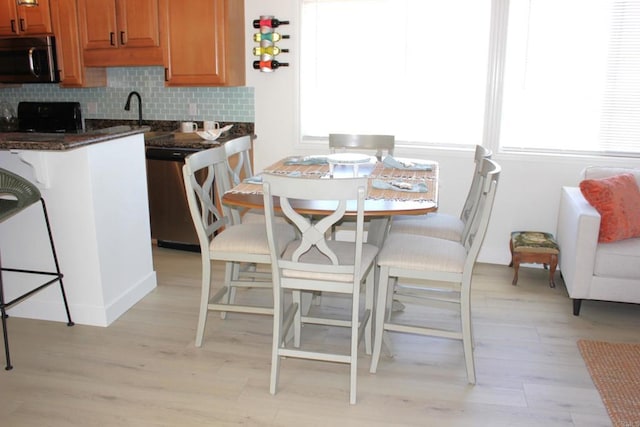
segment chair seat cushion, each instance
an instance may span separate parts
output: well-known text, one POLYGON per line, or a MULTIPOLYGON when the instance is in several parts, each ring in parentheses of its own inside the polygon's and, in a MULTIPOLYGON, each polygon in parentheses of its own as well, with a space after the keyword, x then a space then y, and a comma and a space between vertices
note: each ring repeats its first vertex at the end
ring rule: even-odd
MULTIPOLYGON (((259 209, 250 209, 245 212, 242 216, 242 224, 260 223, 264 226, 266 220, 264 211, 259 209)), ((287 219, 280 212, 276 212, 275 219, 276 223, 281 223, 285 224, 288 223, 287 219)))
POLYGON ((632 238, 610 243, 601 243, 597 245, 594 272, 594 276, 623 278, 634 279, 640 279, 640 238, 632 238))
POLYGON ((464 224, 460 218, 453 215, 442 213, 430 213, 425 215, 406 215, 394 217, 391 228, 391 233, 400 233, 415 234, 434 237, 454 241, 460 241, 464 228, 464 224))
POLYGON ((461 243, 432 237, 397 233, 388 236, 378 256, 378 265, 421 271, 436 271, 456 273, 463 273, 467 253, 465 248, 461 243))
MULTIPOLYGON (((213 238, 210 244, 210 254, 214 255, 216 252, 233 253, 262 254, 270 255, 266 232, 266 227, 264 223, 251 223, 245 224, 230 226, 213 238)), ((284 248, 287 243, 295 238, 295 233, 292 226, 285 224, 275 224, 274 233, 278 247, 284 248)))
MULTIPOLYGON (((353 282, 353 274, 348 274, 302 271, 287 269, 282 269, 282 277, 313 279, 341 282, 353 282)), ((326 241, 327 245, 336 255, 342 265, 353 265, 355 261, 354 257, 355 253, 355 243, 344 241, 326 241)), ((301 262, 312 264, 331 265, 330 259, 315 247, 313 247, 299 258, 301 262)), ((378 252, 378 248, 374 245, 370 244, 363 244, 362 257, 361 263, 362 267, 361 276, 357 279, 361 280, 364 274, 368 269, 367 267, 372 264, 378 252)), ((296 240, 289 243, 283 255, 283 259, 290 260, 293 253, 299 245, 300 241, 296 240)))

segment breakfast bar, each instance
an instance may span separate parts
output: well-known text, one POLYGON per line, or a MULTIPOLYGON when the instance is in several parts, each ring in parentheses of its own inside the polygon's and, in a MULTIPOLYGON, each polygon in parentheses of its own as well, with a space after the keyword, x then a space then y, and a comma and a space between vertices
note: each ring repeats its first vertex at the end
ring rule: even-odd
MULTIPOLYGON (((36 184, 46 202, 72 318, 78 324, 107 326, 156 287, 156 274, 153 268, 145 164, 145 147, 143 134, 149 128, 122 126, 109 129, 75 134, 0 133, 0 166, 36 184)), ((40 210, 32 206, 23 213, 0 224, 0 244, 3 266, 28 264, 35 269, 49 269, 52 262, 47 250, 48 241, 40 210)), ((8 311, 10 316, 59 321, 67 321, 59 290, 51 286, 8 311)), ((28 279, 7 273, 3 278, 7 300, 29 288, 28 279)))

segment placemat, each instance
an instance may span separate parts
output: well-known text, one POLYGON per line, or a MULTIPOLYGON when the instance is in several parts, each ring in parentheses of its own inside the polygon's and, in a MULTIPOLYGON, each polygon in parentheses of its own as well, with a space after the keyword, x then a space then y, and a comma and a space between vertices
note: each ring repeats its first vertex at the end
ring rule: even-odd
MULTIPOLYGON (((427 192, 411 192, 388 189, 377 189, 369 185, 367 199, 379 199, 404 201, 408 200, 417 201, 436 201, 438 168, 435 162, 431 171, 402 170, 385 167, 383 163, 377 162, 369 176, 369 180, 380 179, 387 181, 400 180, 411 183, 424 182, 427 188, 427 192)), ((286 158, 264 169, 265 173, 284 175, 295 175, 303 179, 318 179, 329 174, 329 168, 328 164, 300 165, 285 165, 286 158)), ((252 194, 262 194, 262 184, 243 182, 230 190, 229 193, 252 194)))

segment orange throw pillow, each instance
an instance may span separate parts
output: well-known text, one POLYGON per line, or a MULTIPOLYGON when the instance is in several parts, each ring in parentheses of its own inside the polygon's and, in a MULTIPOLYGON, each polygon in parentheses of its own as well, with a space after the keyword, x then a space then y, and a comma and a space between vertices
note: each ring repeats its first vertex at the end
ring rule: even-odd
POLYGON ((640 237, 640 190, 633 174, 622 174, 604 178, 583 180, 580 184, 580 189, 585 198, 601 215, 601 221, 599 233, 599 242, 612 242, 633 237, 640 237))

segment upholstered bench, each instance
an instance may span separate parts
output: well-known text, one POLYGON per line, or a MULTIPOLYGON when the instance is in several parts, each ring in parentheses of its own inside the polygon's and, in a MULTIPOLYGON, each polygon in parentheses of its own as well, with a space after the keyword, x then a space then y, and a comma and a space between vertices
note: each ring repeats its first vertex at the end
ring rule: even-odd
POLYGON ((559 246, 551 233, 528 231, 516 231, 511 233, 510 248, 512 259, 510 264, 514 269, 514 276, 512 284, 516 286, 518 279, 518 271, 521 263, 536 263, 543 264, 545 270, 549 265, 549 284, 553 289, 555 286, 554 275, 558 264, 559 246))

